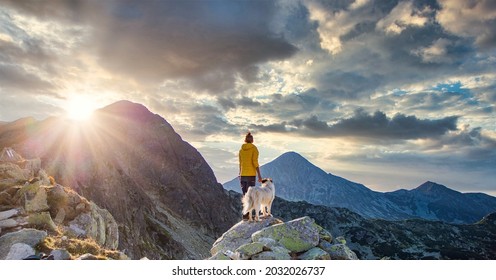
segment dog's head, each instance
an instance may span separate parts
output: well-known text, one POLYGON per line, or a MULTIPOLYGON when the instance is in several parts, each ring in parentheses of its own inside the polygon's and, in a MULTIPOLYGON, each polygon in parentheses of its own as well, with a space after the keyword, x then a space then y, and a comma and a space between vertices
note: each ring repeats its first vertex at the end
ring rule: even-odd
POLYGON ((268 185, 273 184, 273 182, 272 178, 265 178, 263 179, 262 180, 262 185, 268 185))

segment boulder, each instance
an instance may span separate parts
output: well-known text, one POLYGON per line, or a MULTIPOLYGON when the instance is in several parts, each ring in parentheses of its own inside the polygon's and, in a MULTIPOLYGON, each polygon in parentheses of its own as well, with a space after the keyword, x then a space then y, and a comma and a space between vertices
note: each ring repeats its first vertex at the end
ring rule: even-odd
POLYGON ((91 211, 86 213, 82 213, 69 223, 69 226, 65 228, 69 235, 80 238, 92 238, 100 245, 106 248, 114 250, 117 249, 119 237, 118 232, 118 226, 112 215, 107 210, 99 208, 96 204, 90 202, 90 207, 91 211))
POLYGON ((326 229, 322 228, 323 229, 319 232, 319 236, 320 240, 323 240, 328 242, 332 242, 333 240, 332 234, 328 231, 326 229))
POLYGON ((58 223, 59 224, 63 224, 66 216, 64 208, 60 208, 57 212, 55 218, 54 217, 54 222, 58 223))
POLYGON ((11 209, 9 210, 0 212, 0 220, 2 220, 10 218, 19 214, 21 210, 19 209, 11 209))
POLYGON ((0 229, 12 228, 15 227, 19 226, 19 222, 14 219, 7 219, 3 220, 0 220, 0 229))
POLYGON ((0 260, 6 258, 11 249, 12 245, 19 243, 23 243, 33 247, 46 238, 47 232, 34 229, 23 229, 18 231, 4 234, 5 235, 0 236, 0 260))
POLYGON ((342 236, 337 237, 335 239, 335 243, 342 244, 346 245, 346 239, 342 236))
POLYGON ((29 245, 24 243, 17 243, 12 245, 5 259, 8 260, 21 260, 27 257, 35 254, 35 250, 29 245))
POLYGON ((268 219, 263 219, 259 222, 254 222, 242 221, 236 224, 223 234, 220 238, 216 240, 211 249, 211 254, 215 255, 219 252, 225 252, 228 250, 234 251, 242 245, 252 242, 252 234, 266 227, 273 225, 282 223, 282 221, 272 217, 266 218, 268 219))
POLYGON ((6 191, 1 191, 0 194, 0 205, 10 205, 12 203, 12 199, 10 194, 6 191))
POLYGON ((13 181, 24 181, 28 180, 28 175, 26 171, 21 168, 17 165, 12 163, 4 162, 6 163, 0 163, 0 179, 13 179, 13 181))
POLYGON ((56 185, 50 188, 47 193, 48 197, 47 201, 49 206, 51 210, 57 212, 62 208, 66 207, 68 203, 69 199, 69 195, 68 194, 65 190, 63 186, 56 184, 56 185))
POLYGON ((77 258, 77 260, 98 260, 98 257, 92 254, 88 253, 84 254, 77 258))
POLYGON ((34 185, 27 189, 24 193, 24 197, 25 201, 24 208, 27 212, 39 212, 48 210, 50 207, 48 206, 47 199, 47 193, 46 188, 42 186, 38 187, 34 185))
POLYGON ((28 224, 39 229, 49 230, 49 231, 53 232, 57 232, 57 227, 51 217, 49 212, 43 212, 39 213, 35 213, 31 214, 27 217, 27 220, 28 224))
POLYGON ((336 260, 358 260, 358 258, 356 254, 349 248, 344 244, 335 244, 330 246, 328 250, 325 251, 330 255, 331 259, 336 260))
POLYGON ((213 256, 208 259, 209 260, 232 260, 222 252, 218 252, 213 256))
POLYGON ((264 251, 258 254, 255 255, 250 259, 255 260, 291 260, 290 251, 283 247, 279 246, 273 246, 270 251, 264 251))
POLYGON ((69 260, 71 259, 71 255, 67 250, 61 249, 56 249, 51 251, 50 255, 54 256, 54 260, 69 260))
POLYGON ((313 248, 307 251, 298 257, 301 260, 330 260, 330 254, 320 248, 316 247, 313 248))
POLYGON ((276 241, 292 252, 297 253, 306 251, 318 245, 319 243, 319 234, 320 228, 310 217, 305 217, 297 219, 288 222, 271 226, 260 230, 252 235, 252 240, 256 242, 263 238, 270 238, 276 241))
POLYGON ((242 245, 237 249, 236 249, 235 253, 239 256, 239 260, 240 259, 246 260, 249 259, 254 255, 259 253, 263 251, 265 246, 262 243, 258 242, 252 242, 254 243, 250 243, 242 245))

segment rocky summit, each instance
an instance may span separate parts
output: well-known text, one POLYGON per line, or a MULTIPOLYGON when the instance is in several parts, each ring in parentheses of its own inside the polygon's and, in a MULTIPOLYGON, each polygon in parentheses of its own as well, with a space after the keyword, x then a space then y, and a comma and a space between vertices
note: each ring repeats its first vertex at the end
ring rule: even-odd
POLYGON ((55 259, 71 259, 76 258, 83 254, 90 254, 99 259, 118 258, 126 258, 125 254, 115 251, 119 245, 119 235, 117 223, 109 212, 71 190, 55 182, 40 166, 40 159, 25 160, 12 149, 8 149, 8 156, 0 159, 0 259, 17 260, 42 254, 51 256, 55 259))
POLYGON ((210 260, 321 260, 356 260, 358 259, 355 253, 347 247, 343 237, 339 237, 334 239, 328 231, 316 224, 314 220, 308 217, 304 217, 285 222, 279 219, 273 217, 269 217, 258 222, 241 221, 235 225, 222 235, 212 246, 210 260))
POLYGON ((44 167, 57 181, 109 211, 117 222, 119 234, 119 249, 124 250, 133 260, 145 257, 152 259, 202 259, 208 257, 211 244, 223 233, 239 220, 239 213, 232 206, 232 202, 216 179, 214 173, 198 151, 180 137, 166 120, 150 111, 142 105, 126 101, 119 101, 95 112, 91 120, 81 123, 59 118, 50 118, 43 121, 25 119, 0 126, 0 147, 12 147, 21 154, 42 159, 44 167))

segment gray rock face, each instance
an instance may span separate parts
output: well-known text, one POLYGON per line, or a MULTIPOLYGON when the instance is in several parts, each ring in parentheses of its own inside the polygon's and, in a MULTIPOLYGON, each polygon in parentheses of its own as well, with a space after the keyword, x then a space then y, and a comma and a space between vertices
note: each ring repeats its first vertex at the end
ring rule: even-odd
POLYGON ((40 242, 46 238, 47 232, 34 229, 23 229, 18 231, 4 234, 5 235, 0 236, 0 260, 6 258, 10 251, 12 246, 15 244, 21 243, 33 247, 40 242))
POLYGON ((342 260, 356 260, 358 259, 355 253, 349 249, 346 245, 342 244, 335 244, 330 246, 328 250, 326 251, 330 256, 331 259, 342 260))
MULTIPOLYGON (((119 245, 118 225, 110 213, 72 191, 60 185, 50 186, 42 185, 42 183, 51 183, 47 175, 43 170, 39 169, 37 164, 31 165, 29 171, 13 164, 4 165, 3 173, 8 175, 10 179, 15 179, 10 183, 15 184, 23 173, 38 175, 28 182, 23 182, 22 186, 11 185, 5 187, 10 199, 9 204, 0 204, 6 211, 0 211, 0 239, 1 248, 0 259, 22 259, 26 254, 31 255, 35 253, 34 246, 47 236, 47 232, 55 238, 60 234, 65 234, 76 232, 73 236, 92 239, 103 248, 115 250, 119 245), (64 228, 69 230, 65 232, 64 228)), ((61 244, 69 242, 66 236, 61 244)), ((62 257, 67 259, 67 254, 62 253, 62 257)))
POLYGON ((47 201, 47 195, 46 188, 42 187, 35 187, 33 188, 32 188, 28 191, 24 193, 25 197, 25 204, 24 209, 28 212, 40 212, 48 210, 49 208, 47 201))
POLYGON ((299 257, 299 259, 304 260, 330 260, 331 258, 330 254, 320 248, 316 247, 313 248, 307 251, 299 257))
POLYGON ((69 260, 71 259, 71 255, 70 254, 67 250, 58 249, 56 250, 52 250, 52 252, 50 254, 54 256, 54 260, 69 260))
POLYGON ((330 253, 324 250, 327 248, 332 249, 332 246, 339 246, 343 248, 348 255, 345 256, 339 255, 339 259, 356 259, 356 255, 345 245, 341 243, 332 244, 325 240, 320 238, 321 236, 329 240, 329 233, 317 224, 309 217, 304 217, 284 223, 277 219, 273 218, 252 223, 244 222, 239 223, 226 232, 222 237, 218 239, 211 249, 212 255, 211 260, 225 260, 229 259, 238 260, 287 260, 291 259, 312 260, 327 260, 331 259, 330 253), (329 244, 323 247, 320 244, 329 244))
POLYGON ((272 217, 268 217, 270 218, 260 220, 262 222, 255 222, 255 223, 244 221, 239 222, 223 234, 220 238, 216 240, 212 247, 210 251, 212 255, 216 255, 219 252, 224 252, 228 250, 235 251, 239 247, 244 244, 250 243, 252 239, 252 234, 262 229, 271 225, 278 224, 282 223, 282 221, 272 217))
POLYGON ((10 250, 5 259, 8 260, 21 260, 31 255, 35 254, 35 250, 30 246, 24 243, 16 243, 11 246, 10 250))
POLYGON ((306 251, 318 245, 319 241, 319 231, 320 229, 310 217, 304 217, 286 223, 274 225, 263 229, 253 234, 252 238, 255 242, 263 238, 270 238, 279 243, 292 252, 297 253, 306 251))

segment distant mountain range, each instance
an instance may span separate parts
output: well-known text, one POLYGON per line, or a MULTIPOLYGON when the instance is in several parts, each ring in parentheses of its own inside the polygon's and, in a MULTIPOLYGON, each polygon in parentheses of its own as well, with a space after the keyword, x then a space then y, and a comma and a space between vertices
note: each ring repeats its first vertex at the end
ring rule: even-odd
MULTIPOLYGON (((273 178, 276 186, 276 195, 289 201, 306 201, 313 204, 326 206, 347 208, 367 218, 379 218, 389 220, 400 220, 416 218, 444 221, 451 223, 474 223, 480 220, 485 216, 496 211, 496 198, 482 193, 462 193, 432 182, 427 182, 412 190, 401 190, 385 193, 374 191, 362 185, 328 173, 319 168, 297 153, 289 152, 260 167, 263 176, 273 178)), ((240 192, 239 182, 237 178, 223 184, 225 189, 240 192)))
MULTIPOLYGON (((326 229, 335 237, 341 236, 345 237, 347 246, 355 252, 359 259, 383 259, 421 260, 428 259, 433 260, 437 259, 448 260, 452 259, 461 260, 496 260, 496 213, 489 214, 473 224, 452 224, 440 221, 432 221, 420 219, 411 219, 400 221, 390 221, 379 219, 367 219, 345 208, 316 205, 301 201, 297 202, 289 201, 276 197, 273 204, 272 211, 274 216, 283 220, 289 220, 304 216, 308 216, 312 218, 320 225, 326 229)), ((242 195, 236 192, 229 191, 229 195, 235 200, 239 201, 242 195)), ((238 210, 242 207, 238 204, 238 210)))

